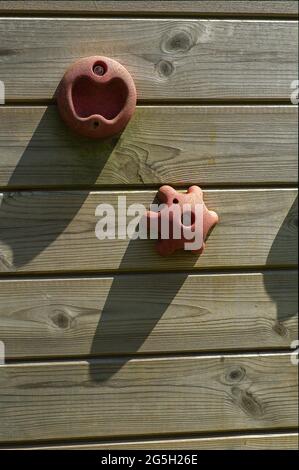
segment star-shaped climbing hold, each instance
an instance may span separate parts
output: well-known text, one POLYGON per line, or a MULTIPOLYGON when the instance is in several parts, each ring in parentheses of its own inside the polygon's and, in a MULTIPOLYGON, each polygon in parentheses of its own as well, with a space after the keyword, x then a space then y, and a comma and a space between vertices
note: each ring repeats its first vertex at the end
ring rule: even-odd
POLYGON ((159 202, 159 207, 155 207, 153 211, 153 205, 146 215, 147 219, 147 225, 151 234, 156 233, 156 236, 150 238, 158 238, 156 248, 159 254, 163 256, 167 256, 178 250, 184 249, 201 254, 205 246, 205 241, 209 232, 218 221, 218 215, 213 211, 208 210, 203 200, 203 194, 201 189, 197 186, 191 186, 186 193, 180 193, 170 186, 164 185, 159 189, 157 197, 159 202))

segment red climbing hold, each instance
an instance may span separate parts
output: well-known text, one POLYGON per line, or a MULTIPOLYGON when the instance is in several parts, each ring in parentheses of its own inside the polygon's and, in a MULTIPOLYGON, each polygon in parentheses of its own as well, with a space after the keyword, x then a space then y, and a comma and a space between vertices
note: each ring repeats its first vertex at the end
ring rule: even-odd
POLYGON ((117 134, 123 130, 132 116, 136 106, 136 90, 133 79, 127 70, 118 62, 110 58, 98 56, 94 56, 78 60, 67 70, 60 83, 56 93, 58 108, 63 119, 70 128, 77 133, 90 138, 104 138, 117 134))
POLYGON ((180 249, 186 249, 194 252, 201 253, 205 246, 205 241, 209 232, 218 221, 218 215, 213 211, 208 210, 203 201, 203 194, 201 189, 197 186, 191 186, 186 193, 181 193, 169 186, 165 185, 160 188, 158 194, 159 203, 164 205, 156 212, 152 210, 147 212, 147 225, 153 227, 158 227, 158 240, 156 244, 156 248, 159 254, 163 256, 167 256, 180 249))

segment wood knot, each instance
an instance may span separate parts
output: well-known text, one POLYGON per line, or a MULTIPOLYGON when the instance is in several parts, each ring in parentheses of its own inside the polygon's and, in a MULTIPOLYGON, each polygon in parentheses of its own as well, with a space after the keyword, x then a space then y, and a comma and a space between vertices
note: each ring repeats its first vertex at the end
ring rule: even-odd
POLYGON ((244 367, 240 366, 234 366, 236 367, 232 367, 227 370, 225 378, 227 383, 237 383, 242 381, 246 376, 246 371, 244 367))
POLYGON ((175 30, 165 34, 162 40, 161 45, 161 51, 167 53, 178 52, 182 53, 186 52, 190 50, 194 44, 192 37, 189 33, 183 30, 175 30))
POLYGON ((56 310, 52 316, 51 317, 51 318, 53 322, 57 327, 61 329, 65 329, 69 328, 71 322, 69 317, 64 311, 60 310, 56 310))
POLYGON ((236 386, 232 388, 233 401, 247 414, 256 418, 262 417, 263 413, 263 408, 259 401, 254 397, 252 393, 246 390, 243 390, 236 386))
POLYGON ((162 77, 166 77, 167 78, 173 73, 174 69, 174 67, 172 63, 168 61, 164 60, 160 60, 156 65, 156 70, 158 74, 162 77))
POLYGON ((284 337, 288 336, 288 329, 280 322, 278 321, 274 323, 273 327, 273 331, 279 335, 279 336, 284 337))

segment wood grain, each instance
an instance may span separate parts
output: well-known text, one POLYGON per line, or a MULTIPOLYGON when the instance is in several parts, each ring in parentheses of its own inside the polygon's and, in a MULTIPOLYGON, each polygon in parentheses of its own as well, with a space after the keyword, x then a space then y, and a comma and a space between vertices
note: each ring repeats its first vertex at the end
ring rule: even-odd
POLYGON ((111 354, 170 353, 184 352, 289 348, 291 342, 297 338, 297 312, 298 308, 297 289, 297 273, 293 271, 267 272, 262 273, 236 274, 187 275, 183 273, 144 275, 121 275, 113 277, 9 280, 1 280, 0 285, 0 338, 5 344, 7 359, 30 358, 47 358, 111 354))
POLYGON ((48 187, 116 186, 172 184, 179 185, 197 184, 201 185, 234 185, 295 183, 297 179, 298 161, 297 127, 298 123, 298 112, 295 106, 139 106, 133 118, 119 139, 100 141, 89 141, 71 134, 59 118, 56 107, 0 107, 0 186, 9 188, 48 187))
MULTIPOLYGON (((95 215, 98 204, 111 204, 116 210, 116 220, 118 213, 119 196, 126 196, 127 207, 133 203, 141 204, 147 208, 154 199, 157 193, 150 191, 113 192, 64 191, 41 192, 9 192, 3 194, 0 209, 0 269, 1 273, 88 271, 107 272, 111 271, 186 270, 206 268, 246 266, 295 266, 297 259, 297 191, 293 189, 271 189, 267 190, 211 190, 205 192, 205 200, 208 207, 219 212, 220 222, 210 235, 205 252, 200 256, 190 252, 177 252, 168 258, 157 255, 154 248, 155 240, 110 239, 100 240, 95 235, 96 224, 103 218, 95 215)), ((128 215, 127 220, 135 230, 139 221, 128 215)), ((125 229, 125 221, 121 221, 119 227, 125 229)), ((108 217, 109 223, 114 221, 113 214, 108 217)), ((118 227, 116 227, 116 237, 118 237, 118 227)))
POLYGON ((66 68, 73 62, 81 57, 95 55, 107 55, 121 62, 131 73, 136 83, 139 100, 173 100, 177 101, 192 100, 290 99, 290 85, 297 77, 297 42, 298 26, 296 21, 210 20, 156 19, 119 19, 13 18, 1 18, 0 23, 1 53, 0 76, 6 87, 6 101, 48 100, 52 98, 66 68))
POLYGON ((157 359, 124 360, 118 359, 48 363, 34 363, 0 366, 0 407, 1 419, 0 438, 3 442, 32 440, 104 437, 155 434, 187 433, 230 430, 263 429, 279 429, 297 426, 297 368, 292 364, 290 354, 286 354, 182 357, 157 359))
POLYGON ((178 15, 199 14, 228 15, 237 15, 286 16, 290 15, 295 16, 298 14, 298 6, 296 1, 263 1, 259 0, 241 1, 233 1, 227 0, 223 1, 171 0, 161 1, 151 0, 117 1, 113 0, 107 1, 102 1, 77 0, 69 1, 61 0, 7 1, 0 1, 0 12, 27 13, 44 13, 93 14, 97 15, 102 14, 114 14, 151 15, 155 13, 163 15, 169 15, 174 14, 178 15))
POLYGON ((124 450, 183 450, 270 450, 298 450, 298 434, 292 433, 275 434, 271 433, 267 434, 253 434, 232 436, 201 438, 170 439, 158 440, 135 440, 115 442, 87 443, 76 443, 72 444, 64 443, 53 445, 38 445, 12 446, 6 447, 0 446, 0 449, 41 450, 77 450, 117 450, 115 449, 124 450))

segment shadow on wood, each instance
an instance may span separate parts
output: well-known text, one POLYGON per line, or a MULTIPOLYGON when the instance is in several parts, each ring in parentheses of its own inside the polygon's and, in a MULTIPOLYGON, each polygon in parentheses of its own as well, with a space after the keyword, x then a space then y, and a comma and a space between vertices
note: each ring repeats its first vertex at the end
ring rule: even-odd
MULTIPOLYGON (((69 192, 64 200, 65 204, 51 217, 47 208, 48 199, 47 192, 43 191, 38 192, 38 197, 34 198, 30 197, 31 192, 4 192, 0 207, 0 240, 7 250, 0 252, 0 272, 13 272, 29 263, 51 244, 65 229, 79 210, 88 196, 89 190, 75 192, 69 192)), ((55 107, 51 106, 43 115, 16 167, 8 183, 10 187, 19 188, 26 172, 26 166, 32 175, 32 168, 36 168, 42 187, 44 174, 51 173, 52 159, 54 167, 58 157, 61 161, 61 170, 65 165, 68 176, 71 182, 72 177, 69 173, 69 159, 71 155, 78 160, 78 165, 86 167, 86 171, 82 173, 82 183, 85 187, 94 184, 118 141, 120 136, 102 141, 94 141, 78 137, 67 131, 58 131, 64 124, 61 120, 55 107), (53 126, 53 113, 55 113, 57 122, 57 134, 59 155, 52 150, 47 154, 48 167, 43 162, 47 148, 41 144, 46 135, 49 121, 53 126), (65 155, 61 152, 61 148, 69 149, 71 145, 72 152, 66 151, 65 155)), ((59 179, 56 174, 54 183, 59 187, 59 179)), ((72 165, 73 171, 77 173, 76 166, 72 165)), ((57 197, 57 206, 60 202, 59 197, 57 197)))
MULTIPOLYGON (((283 322, 298 314, 298 272, 296 276, 283 276, 283 271, 281 271, 281 276, 274 280, 270 273, 264 272, 264 281, 265 287, 268 293, 275 302, 277 309, 277 323, 274 328, 278 335, 286 335, 288 330, 284 327, 283 322), (289 293, 289 299, 281 293, 287 290, 289 293)), ((276 262, 276 252, 289 251, 294 254, 295 261, 298 261, 298 197, 293 204, 276 235, 268 255, 266 265, 272 266, 276 262)))
MULTIPOLYGON (((107 381, 112 376, 117 373, 128 360, 130 355, 134 355, 141 347, 146 339, 153 334, 153 330, 183 285, 189 273, 171 273, 167 276, 158 273, 149 280, 147 275, 119 275, 115 276, 106 300, 92 343, 90 353, 91 357, 107 354, 107 343, 111 342, 114 348, 111 354, 120 356, 124 354, 128 357, 109 359, 109 368, 103 363, 90 361, 90 376, 92 381, 97 382, 107 381)), ((119 268, 124 271, 130 267, 132 258, 137 244, 144 243, 144 240, 131 240, 123 257, 119 268)), ((199 255, 188 252, 186 256, 186 269, 190 269, 195 263, 199 255)), ((149 251, 154 249, 153 242, 147 242, 149 251)))
MULTIPOLYGON (((100 355, 107 351, 107 341, 114 345, 113 354, 120 356, 125 353, 127 357, 110 359, 108 368, 96 362, 90 361, 90 377, 93 382, 104 382, 118 372, 129 359, 128 356, 135 354, 141 347, 146 339, 151 335, 155 327, 183 285, 188 276, 187 272, 186 273, 169 274, 173 282, 169 282, 169 278, 162 274, 158 274, 150 279, 150 284, 146 275, 119 275, 114 278, 104 306, 101 315, 93 340, 90 353, 92 357, 100 355), (160 289, 164 283, 164 290, 160 289), (118 328, 121 321, 122 327, 118 328), (118 343, 118 349, 114 348, 118 343), (136 327, 139 323, 140 328, 136 327), (131 329, 134 324, 134 330, 131 329)), ((119 269, 125 271, 131 266, 132 258, 138 244, 143 244, 145 240, 129 240, 128 245, 120 264, 119 269)), ((188 252, 186 256, 186 269, 190 269, 195 263, 199 255, 188 252)), ((148 244, 148 250, 153 250, 155 241, 148 244)), ((155 197, 154 202, 159 202, 155 197)))

